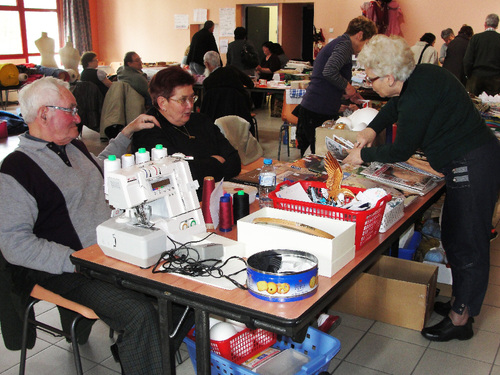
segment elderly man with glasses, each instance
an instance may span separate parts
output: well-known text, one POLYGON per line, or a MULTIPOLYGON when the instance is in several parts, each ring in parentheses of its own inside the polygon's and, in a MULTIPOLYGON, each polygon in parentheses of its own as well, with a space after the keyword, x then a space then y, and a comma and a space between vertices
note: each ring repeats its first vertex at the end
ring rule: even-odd
MULTIPOLYGON (((19 147, 4 159, 0 167, 0 234, 1 250, 16 289, 27 299, 34 285, 38 284, 66 298, 89 307, 108 325, 123 336, 117 345, 123 371, 128 374, 163 374, 158 316, 152 301, 144 295, 97 280, 90 279, 76 272, 69 258, 72 253, 96 243, 96 227, 110 217, 111 211, 105 200, 103 188, 103 164, 106 157, 111 154, 119 156, 127 151, 132 134, 139 130, 160 126, 153 116, 141 115, 123 129, 98 157, 93 156, 82 142, 76 139, 79 135, 77 125, 80 121, 75 99, 68 89, 68 83, 47 76, 20 90, 19 99, 23 116, 29 127, 29 131, 20 136, 19 147)), ((174 345, 177 348, 194 321, 187 321, 174 345)), ((172 320, 178 320, 175 312, 172 320)), ((185 310, 180 306, 179 314, 185 310)))

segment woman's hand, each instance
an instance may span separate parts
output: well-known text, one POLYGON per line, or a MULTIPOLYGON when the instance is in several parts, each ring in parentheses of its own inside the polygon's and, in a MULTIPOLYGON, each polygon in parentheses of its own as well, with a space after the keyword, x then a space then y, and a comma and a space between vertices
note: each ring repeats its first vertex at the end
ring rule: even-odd
POLYGON ((211 157, 215 158, 217 160, 222 164, 226 163, 225 162, 225 158, 221 157, 223 156, 217 155, 211 155, 211 157))
POLYGON ((153 116, 145 114, 141 114, 124 128, 122 131, 123 134, 129 138, 136 132, 145 129, 149 129, 155 126, 161 127, 157 119, 153 116))
POLYGON ((365 129, 359 132, 357 136, 357 141, 354 146, 359 148, 368 147, 372 146, 373 142, 375 139, 377 134, 376 133, 373 129, 369 128, 365 128, 365 129))
POLYGON ((347 151, 349 155, 345 158, 342 162, 346 164, 356 165, 360 165, 364 162, 362 158, 361 157, 361 148, 356 147, 347 151))

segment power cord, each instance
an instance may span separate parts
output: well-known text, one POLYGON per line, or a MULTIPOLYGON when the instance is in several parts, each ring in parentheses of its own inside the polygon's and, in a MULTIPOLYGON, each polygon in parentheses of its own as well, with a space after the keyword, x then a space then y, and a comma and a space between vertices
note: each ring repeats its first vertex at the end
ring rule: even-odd
POLYGON ((234 279, 234 277, 242 272, 246 272, 247 263, 243 258, 236 256, 232 256, 224 261, 215 258, 211 259, 201 259, 199 252, 192 246, 209 238, 214 233, 210 233, 201 240, 182 243, 176 241, 169 237, 167 238, 173 243, 174 248, 163 253, 155 264, 152 269, 152 273, 175 273, 194 277, 209 276, 218 279, 225 278, 242 290, 249 289, 234 279), (228 275, 224 273, 223 267, 233 260, 241 261, 245 267, 228 275), (179 253, 182 249, 182 254, 179 253))

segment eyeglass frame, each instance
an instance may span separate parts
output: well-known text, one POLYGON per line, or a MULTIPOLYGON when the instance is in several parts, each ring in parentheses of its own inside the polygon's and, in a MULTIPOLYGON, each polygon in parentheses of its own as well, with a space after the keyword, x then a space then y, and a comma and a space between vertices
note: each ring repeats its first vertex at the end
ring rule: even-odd
POLYGON ((51 105, 45 105, 45 107, 49 108, 53 108, 59 110, 69 113, 71 113, 73 117, 77 115, 78 115, 78 107, 69 107, 71 108, 57 106, 51 105))
POLYGON ((193 105, 197 101, 199 97, 197 95, 193 95, 189 97, 185 97, 181 99, 175 99, 171 97, 166 100, 171 100, 183 106, 187 106, 188 104, 189 103, 193 105))
POLYGON ((371 78, 367 76, 365 76, 365 80, 369 85, 373 85, 374 82, 381 78, 384 78, 388 76, 377 76, 373 78, 371 78))

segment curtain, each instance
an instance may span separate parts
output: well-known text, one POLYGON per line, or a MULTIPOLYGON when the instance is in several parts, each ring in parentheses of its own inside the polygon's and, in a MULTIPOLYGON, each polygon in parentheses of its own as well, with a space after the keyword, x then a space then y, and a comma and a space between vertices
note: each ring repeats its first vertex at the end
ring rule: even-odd
POLYGON ((82 54, 83 52, 92 50, 92 44, 89 5, 88 4, 88 0, 63 0, 63 20, 65 40, 71 40, 75 48, 82 54))

